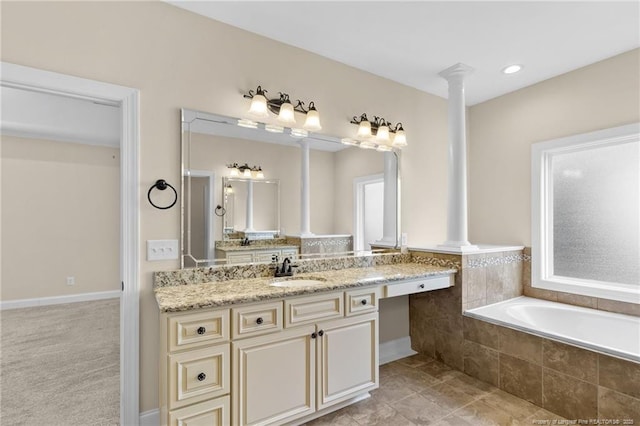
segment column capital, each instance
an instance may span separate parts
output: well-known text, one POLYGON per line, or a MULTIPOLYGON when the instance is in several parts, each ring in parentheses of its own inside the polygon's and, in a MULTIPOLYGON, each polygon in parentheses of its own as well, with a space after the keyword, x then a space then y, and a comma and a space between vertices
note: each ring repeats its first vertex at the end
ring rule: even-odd
POLYGON ((467 76, 474 72, 474 68, 462 63, 458 63, 438 73, 439 76, 449 81, 456 79, 463 79, 467 76))

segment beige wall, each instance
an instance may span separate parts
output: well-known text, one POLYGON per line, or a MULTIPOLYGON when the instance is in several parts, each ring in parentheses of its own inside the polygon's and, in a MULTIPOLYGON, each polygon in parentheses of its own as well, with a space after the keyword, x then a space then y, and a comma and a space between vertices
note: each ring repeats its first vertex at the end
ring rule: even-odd
POLYGON ((442 99, 283 44, 254 35, 159 2, 2 2, 1 59, 5 61, 140 89, 141 149, 140 199, 141 219, 140 333, 141 337, 141 411, 157 408, 158 370, 158 312, 152 289, 152 271, 178 268, 178 261, 146 262, 145 240, 179 238, 179 209, 156 210, 146 202, 146 190, 160 177, 175 185, 180 181, 180 108, 184 107, 232 116, 243 116, 249 105, 240 95, 260 84, 270 92, 286 91, 294 98, 314 100, 322 117, 323 133, 345 137, 355 135, 356 127, 348 122, 351 117, 366 112, 370 115, 381 115, 394 122, 402 121, 410 144, 403 154, 403 225, 411 244, 444 241, 446 225, 446 101, 442 99))
POLYGON ((640 121, 640 49, 631 51, 469 108, 468 174, 469 178, 469 236, 471 241, 478 243, 516 243, 529 246, 531 242, 530 230, 531 188, 530 176, 531 143, 613 127, 640 121))
POLYGON ((1 136, 2 187, 0 192, 2 199, 2 286, 0 295, 1 301, 47 297, 116 290, 120 290, 119 256, 119 186, 120 180, 119 149, 71 143, 1 136), (66 279, 70 276, 75 277, 75 286, 67 286, 66 279))

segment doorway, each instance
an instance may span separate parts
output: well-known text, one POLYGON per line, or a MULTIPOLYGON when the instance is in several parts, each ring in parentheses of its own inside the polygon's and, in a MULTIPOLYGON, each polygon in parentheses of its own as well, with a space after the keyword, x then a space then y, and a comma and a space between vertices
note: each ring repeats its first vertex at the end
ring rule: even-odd
MULTIPOLYGON (((139 326, 138 322, 139 312, 139 187, 138 167, 139 125, 138 120, 139 94, 138 90, 110 84, 2 62, 2 78, 0 82, 3 88, 21 90, 33 93, 59 96, 66 99, 72 99, 104 105, 116 106, 120 125, 118 130, 119 140, 119 190, 117 198, 119 202, 119 228, 117 270, 114 292, 120 294, 119 303, 119 327, 116 331, 119 343, 119 423, 128 425, 139 424, 139 326)), ((41 192, 56 190, 56 175, 50 175, 41 182, 41 192)), ((76 276, 68 275, 65 279, 66 285, 73 286, 76 276)), ((91 256, 91 248, 101 243, 97 241, 86 247, 86 255, 91 256)), ((55 118, 59 111, 54 110, 45 115, 55 118)), ((56 222, 50 222, 47 226, 56 227, 56 222)), ((79 174, 76 180, 83 180, 83 175, 79 174)), ((82 399, 82 393, 73 395, 82 399)), ((87 304, 96 302, 84 300, 87 304)), ((91 188, 97 192, 101 188, 91 188)), ((60 394, 65 394, 65 390, 61 390, 60 394)), ((84 335, 85 340, 91 336, 84 335)), ((90 293, 103 293, 99 291, 90 293)), ((18 300, 31 300, 35 298, 18 300)), ((55 246, 50 250, 56 250, 55 246)))
POLYGON ((354 247, 356 251, 367 251, 371 250, 370 244, 382 239, 383 235, 384 207, 384 174, 377 174, 368 176, 360 177, 354 179, 354 247))

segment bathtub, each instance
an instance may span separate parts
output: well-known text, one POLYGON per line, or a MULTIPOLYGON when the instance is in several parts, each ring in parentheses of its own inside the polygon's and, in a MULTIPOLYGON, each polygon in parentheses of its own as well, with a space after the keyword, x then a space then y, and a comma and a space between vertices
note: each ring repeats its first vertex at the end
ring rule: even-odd
POLYGON ((614 313, 521 296, 513 299, 465 311, 464 315, 473 318, 518 330, 546 338, 640 363, 640 317, 614 313))

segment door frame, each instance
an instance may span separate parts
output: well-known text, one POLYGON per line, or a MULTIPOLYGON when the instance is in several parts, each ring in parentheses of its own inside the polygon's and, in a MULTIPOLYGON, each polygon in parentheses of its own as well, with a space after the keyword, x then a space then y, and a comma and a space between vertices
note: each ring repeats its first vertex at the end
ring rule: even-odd
POLYGON ((120 153, 120 273, 122 284, 122 296, 120 300, 120 425, 139 425, 139 271, 140 267, 139 250, 139 215, 140 211, 139 192, 139 90, 122 86, 62 74, 5 62, 0 62, 1 69, 0 84, 4 86, 112 104, 120 107, 121 116, 120 153))
MULTIPOLYGON (((205 251, 207 255, 207 259, 214 259, 215 255, 214 245, 215 239, 215 233, 213 213, 215 204, 215 194, 214 190, 215 180, 215 173, 207 170, 192 170, 186 169, 184 175, 185 178, 192 177, 201 177, 208 178, 208 189, 204 207, 207 213, 205 220, 205 240, 206 244, 205 251)), ((190 198, 191 196, 191 188, 190 183, 187 184, 190 198)), ((189 242, 191 242, 190 229, 189 231, 189 242)))
POLYGON ((384 173, 380 173, 378 174, 368 175, 354 178, 353 184, 354 202, 354 215, 353 222, 354 244, 354 250, 364 250, 364 219, 364 188, 366 184, 384 182, 384 173))

